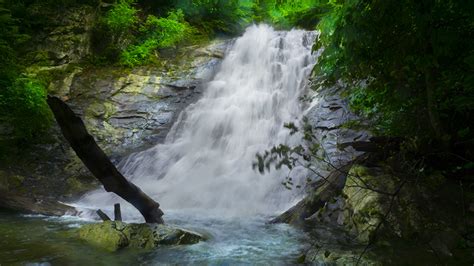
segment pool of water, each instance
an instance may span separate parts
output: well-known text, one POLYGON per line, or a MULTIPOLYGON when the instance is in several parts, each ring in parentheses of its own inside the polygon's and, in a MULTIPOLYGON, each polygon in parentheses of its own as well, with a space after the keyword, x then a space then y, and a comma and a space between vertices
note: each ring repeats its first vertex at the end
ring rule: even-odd
POLYGON ((266 219, 223 219, 185 215, 178 212, 168 212, 166 218, 167 223, 174 224, 203 233, 210 239, 195 245, 171 247, 163 246, 149 251, 126 249, 113 253, 93 247, 78 239, 74 233, 74 229, 93 221, 72 217, 60 217, 30 216, 0 211, 0 265, 16 264, 21 265, 161 265, 184 265, 188 264, 223 265, 249 264, 272 265, 294 264, 303 247, 305 240, 301 232, 286 225, 270 225, 265 223, 266 219))

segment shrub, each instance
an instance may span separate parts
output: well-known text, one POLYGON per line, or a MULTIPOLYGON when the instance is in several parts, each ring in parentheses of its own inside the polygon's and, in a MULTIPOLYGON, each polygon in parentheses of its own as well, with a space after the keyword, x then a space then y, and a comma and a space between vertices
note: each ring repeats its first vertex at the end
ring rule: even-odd
POLYGON ((143 37, 141 42, 137 44, 129 46, 121 55, 121 64, 131 67, 145 63, 148 61, 154 50, 161 48, 167 48, 172 47, 189 38, 195 31, 184 19, 184 13, 180 10, 176 10, 168 13, 167 17, 158 18, 152 15, 148 15, 146 22, 140 27, 140 31, 143 37))
POLYGON ((133 67, 147 62, 152 52, 156 49, 158 45, 157 41, 153 39, 149 39, 142 43, 137 45, 133 45, 129 46, 126 50, 122 52, 120 60, 121 64, 129 67, 133 67))
POLYGON ((112 8, 112 9, 107 12, 104 18, 104 22, 110 30, 117 34, 121 34, 126 31, 135 26, 138 21, 138 17, 137 14, 138 10, 133 7, 134 0, 119 0, 112 8))
POLYGON ((193 31, 191 27, 184 19, 184 14, 182 10, 178 9, 178 10, 169 12, 167 17, 165 19, 164 17, 158 18, 152 15, 148 16, 147 20, 140 30, 144 33, 150 38, 157 40, 158 48, 166 48, 171 47, 186 39, 193 31))
POLYGON ((45 85, 33 78, 23 76, 16 79, 13 84, 9 87, 0 91, 0 109, 2 113, 7 114, 7 122, 13 126, 15 138, 30 142, 34 137, 48 129, 51 124, 52 119, 52 115, 46 101, 46 90, 45 85))

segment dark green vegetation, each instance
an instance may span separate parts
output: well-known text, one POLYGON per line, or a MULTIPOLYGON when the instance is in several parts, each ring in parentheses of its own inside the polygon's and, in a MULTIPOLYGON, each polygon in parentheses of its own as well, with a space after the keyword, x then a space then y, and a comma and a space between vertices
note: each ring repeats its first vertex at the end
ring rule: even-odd
POLYGON ((351 88, 349 96, 353 108, 375 122, 375 130, 378 134, 405 137, 411 144, 418 156, 425 156, 427 164, 457 178, 471 174, 474 167, 474 122, 474 42, 474 2, 465 0, 377 1, 351 0, 347 1, 332 1, 331 11, 323 17, 319 27, 322 33, 321 42, 314 48, 325 47, 321 60, 315 70, 319 77, 319 82, 329 84, 341 79, 351 88))
MULTIPOLYGON (((321 178, 322 184, 312 184, 315 189, 304 201, 278 219, 292 223, 297 219, 308 218, 302 222, 313 225, 308 219, 323 223, 334 217, 339 217, 333 222, 353 233, 365 247, 354 258, 353 264, 359 264, 366 253, 379 253, 377 260, 384 261, 380 256, 392 257, 387 263, 403 264, 403 248, 390 252, 388 247, 401 240, 406 250, 429 251, 423 263, 463 264, 460 259, 469 260, 472 247, 474 186, 474 136, 473 132, 474 88, 474 2, 459 0, 386 1, 368 0, 337 0, 328 2, 328 12, 322 15, 317 27, 321 32, 320 41, 315 44, 314 50, 324 49, 314 70, 315 88, 343 87, 343 96, 347 97, 352 108, 365 121, 353 120, 343 126, 344 130, 367 129, 379 137, 367 142, 349 144, 361 151, 369 151, 368 157, 361 157, 344 166, 334 164, 326 158, 324 149, 310 124, 306 124, 300 129, 291 123, 286 126, 294 133, 301 131, 307 144, 291 147, 280 145, 258 156, 255 167, 262 173, 273 165, 277 168, 303 166, 321 178), (319 174, 319 165, 325 165, 335 174, 344 174, 340 179, 327 179, 319 174), (370 178, 357 171, 357 163, 377 174, 370 178), (344 201, 340 211, 328 211, 327 206, 344 201), (360 239, 365 234, 369 234, 366 239, 360 239)), ((283 184, 291 190, 294 181, 290 177, 283 184)), ((339 149, 348 147, 345 142, 339 149)))

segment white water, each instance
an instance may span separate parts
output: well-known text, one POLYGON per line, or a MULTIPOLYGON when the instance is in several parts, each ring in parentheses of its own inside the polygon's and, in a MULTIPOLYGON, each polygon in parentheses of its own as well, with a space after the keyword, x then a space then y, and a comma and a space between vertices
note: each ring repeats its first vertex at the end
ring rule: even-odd
MULTIPOLYGON (((311 53, 311 47, 316 33, 299 30, 284 32, 276 31, 266 25, 248 27, 242 37, 238 38, 228 52, 213 80, 208 83, 201 99, 184 110, 164 144, 159 144, 150 149, 130 156, 121 165, 121 171, 148 194, 158 201, 164 210, 177 210, 190 209, 202 211, 219 216, 245 216, 258 214, 269 215, 281 210, 294 203, 298 193, 286 189, 280 184, 288 171, 273 171, 262 176, 251 167, 257 152, 261 152, 281 143, 294 144, 300 140, 299 136, 290 137, 288 130, 283 127, 283 123, 298 120, 302 114, 299 98, 307 83, 307 79, 315 61, 314 57, 311 53)), ((99 190, 85 196, 79 204, 87 206, 110 207, 118 200, 108 193, 99 190)), ((305 174, 293 170, 292 175, 305 174)))

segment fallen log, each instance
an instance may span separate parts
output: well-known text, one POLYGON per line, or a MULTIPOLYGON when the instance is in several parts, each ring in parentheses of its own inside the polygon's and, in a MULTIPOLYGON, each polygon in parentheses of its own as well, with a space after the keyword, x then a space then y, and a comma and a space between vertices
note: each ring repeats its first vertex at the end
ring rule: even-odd
POLYGON ((111 221, 110 217, 105 213, 101 210, 100 209, 96 211, 97 215, 102 219, 102 221, 106 222, 104 221, 111 221))
POLYGON ((140 211, 147 223, 164 223, 162 218, 163 213, 159 207, 160 205, 135 185, 127 180, 116 168, 101 148, 97 144, 94 139, 88 132, 82 120, 70 109, 68 105, 56 97, 48 96, 47 102, 51 109, 55 118, 59 125, 64 136, 83 163, 102 184, 107 192, 113 192, 131 204, 140 211))

